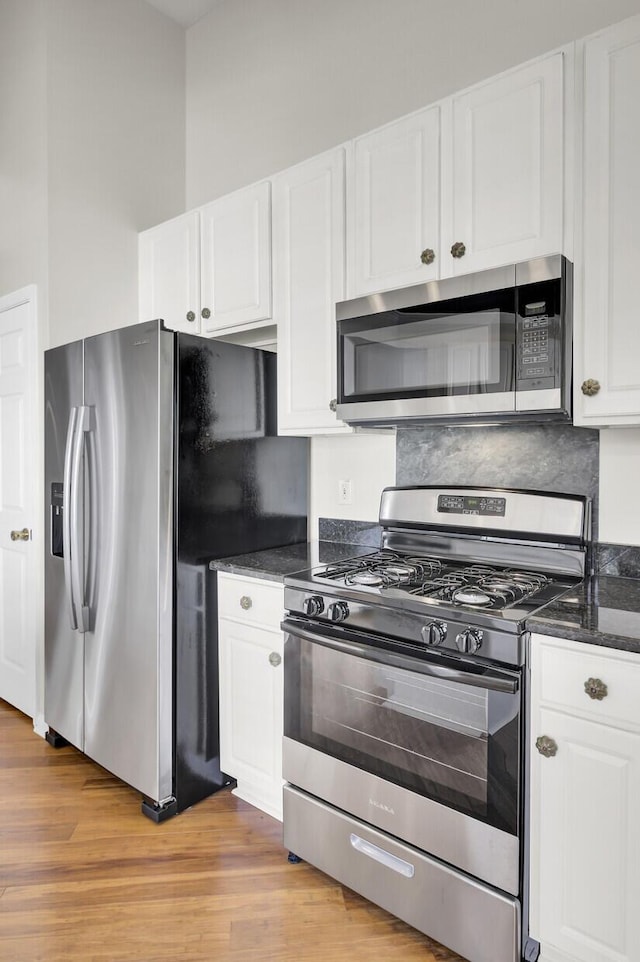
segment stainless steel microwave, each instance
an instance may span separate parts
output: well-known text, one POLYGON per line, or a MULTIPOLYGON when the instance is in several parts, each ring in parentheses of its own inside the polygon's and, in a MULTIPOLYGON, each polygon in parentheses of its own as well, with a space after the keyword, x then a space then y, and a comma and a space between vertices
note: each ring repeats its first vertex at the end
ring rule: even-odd
POLYGON ((390 291, 339 303, 336 310, 338 346, 338 381, 337 416, 348 423, 377 425, 431 421, 440 423, 521 420, 570 420, 572 356, 572 264, 562 256, 556 255, 499 268, 390 291))

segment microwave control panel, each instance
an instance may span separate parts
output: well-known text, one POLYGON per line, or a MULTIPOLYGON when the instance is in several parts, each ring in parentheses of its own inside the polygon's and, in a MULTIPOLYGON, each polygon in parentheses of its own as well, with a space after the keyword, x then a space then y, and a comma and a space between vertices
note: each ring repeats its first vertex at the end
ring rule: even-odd
POLYGON ((516 343, 517 347, 517 388, 529 390, 543 390, 556 387, 557 354, 559 346, 557 333, 558 327, 558 317, 551 313, 547 313, 545 300, 525 304, 517 319, 516 343))

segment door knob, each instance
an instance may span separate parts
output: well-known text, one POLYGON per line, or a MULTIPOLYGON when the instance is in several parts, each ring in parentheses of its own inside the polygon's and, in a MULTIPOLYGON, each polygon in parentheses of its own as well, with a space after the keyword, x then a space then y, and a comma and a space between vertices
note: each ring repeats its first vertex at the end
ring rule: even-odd
POLYGON ((31 536, 30 530, 25 527, 19 531, 17 530, 11 530, 10 536, 12 541, 29 541, 31 536))

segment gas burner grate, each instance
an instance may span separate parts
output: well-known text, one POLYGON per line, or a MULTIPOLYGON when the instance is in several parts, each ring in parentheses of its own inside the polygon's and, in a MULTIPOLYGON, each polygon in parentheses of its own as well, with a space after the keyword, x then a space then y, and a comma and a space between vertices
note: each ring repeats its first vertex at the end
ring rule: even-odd
POLYGON ((418 556, 406 556, 391 552, 378 552, 374 555, 369 555, 333 564, 316 573, 319 577, 339 581, 349 586, 359 585, 373 587, 390 587, 420 585, 428 578, 443 570, 443 564, 437 559, 418 556))
POLYGON ((421 585, 412 589, 411 593, 430 599, 444 601, 463 607, 502 609, 518 603, 535 594, 551 580, 544 575, 527 571, 494 569, 483 566, 474 565, 463 569, 447 573, 443 577, 427 580, 421 585))

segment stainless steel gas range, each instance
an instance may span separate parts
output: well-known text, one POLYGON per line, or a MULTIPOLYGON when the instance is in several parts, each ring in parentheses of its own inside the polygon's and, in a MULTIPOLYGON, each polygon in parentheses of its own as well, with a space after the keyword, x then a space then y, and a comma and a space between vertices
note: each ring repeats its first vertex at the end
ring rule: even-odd
POLYGON ((530 962, 537 957, 537 944, 528 939, 527 871, 528 815, 526 790, 528 689, 526 617, 582 580, 589 565, 590 503, 581 497, 499 489, 414 487, 384 489, 381 500, 382 547, 379 551, 285 578, 284 734, 284 842, 291 851, 473 962, 530 962))

